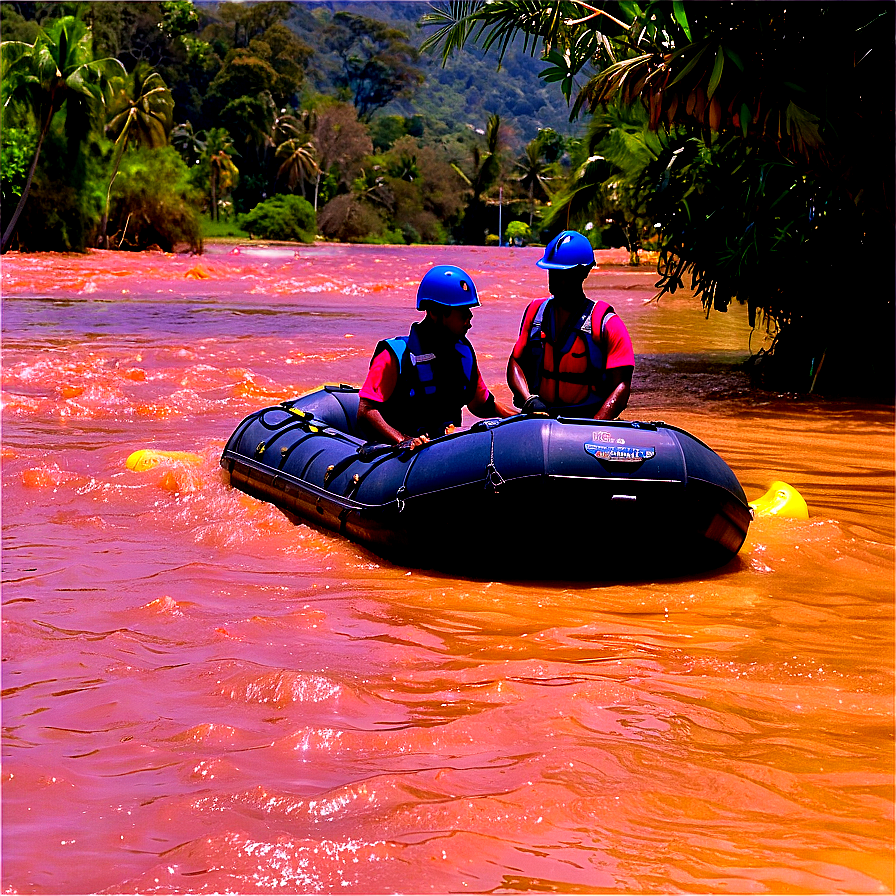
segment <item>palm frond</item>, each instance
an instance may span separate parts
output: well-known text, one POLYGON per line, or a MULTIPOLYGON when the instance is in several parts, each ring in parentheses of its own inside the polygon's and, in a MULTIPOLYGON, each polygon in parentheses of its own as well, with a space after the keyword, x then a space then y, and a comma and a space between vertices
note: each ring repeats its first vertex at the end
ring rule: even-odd
POLYGON ((442 65, 445 66, 453 53, 464 47, 476 24, 477 16, 486 4, 481 0, 454 0, 442 6, 431 5, 433 12, 425 14, 420 21, 421 26, 441 26, 438 31, 425 39, 420 47, 422 52, 439 51, 442 58, 442 65))

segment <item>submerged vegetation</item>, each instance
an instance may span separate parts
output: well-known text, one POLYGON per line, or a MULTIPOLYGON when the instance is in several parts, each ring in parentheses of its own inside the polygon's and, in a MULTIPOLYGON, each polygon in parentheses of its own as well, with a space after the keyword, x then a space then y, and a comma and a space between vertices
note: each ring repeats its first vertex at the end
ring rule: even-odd
POLYGON ((745 301, 755 324, 774 334, 773 348, 754 359, 757 381, 782 389, 893 394, 893 6, 877 2, 799 4, 543 0, 424 3, 156 2, 6 2, 2 4, 2 251, 202 247, 202 233, 223 229, 265 238, 395 243, 542 243, 563 227, 579 227, 596 246, 627 246, 634 265, 643 246, 658 251, 658 293, 692 287, 709 314, 745 301), (846 299, 856 293, 863 301, 848 303, 860 335, 841 336, 846 299))

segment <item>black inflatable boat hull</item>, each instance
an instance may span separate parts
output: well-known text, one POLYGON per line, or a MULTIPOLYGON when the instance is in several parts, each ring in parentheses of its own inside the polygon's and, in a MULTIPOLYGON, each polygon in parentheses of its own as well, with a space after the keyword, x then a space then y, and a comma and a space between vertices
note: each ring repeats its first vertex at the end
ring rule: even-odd
POLYGON ((434 440, 415 453, 367 444, 357 433, 358 390, 345 386, 330 386, 251 414, 237 427, 223 451, 221 463, 234 487, 270 502, 298 518, 334 531, 404 565, 477 573, 514 570, 523 576, 637 578, 717 567, 732 559, 743 545, 752 515, 742 488, 728 465, 711 449, 685 431, 665 424, 524 416, 479 422, 470 429, 434 440))

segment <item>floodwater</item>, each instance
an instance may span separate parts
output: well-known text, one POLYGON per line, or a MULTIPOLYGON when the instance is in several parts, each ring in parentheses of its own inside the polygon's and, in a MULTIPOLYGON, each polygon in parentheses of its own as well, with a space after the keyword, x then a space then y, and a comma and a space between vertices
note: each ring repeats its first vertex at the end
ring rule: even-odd
MULTIPOLYGON (((584 507, 537 508, 473 549, 508 553, 519 560, 519 577, 505 581, 470 580, 391 565, 338 537, 293 524, 279 510, 225 487, 217 459, 228 435, 248 412, 331 382, 361 383, 376 340, 408 330, 418 280, 432 263, 458 263, 472 274, 484 299, 470 335, 486 380, 505 400, 504 367, 526 302, 545 293, 536 249, 317 247, 213 247, 201 257, 93 252, 85 256, 9 254, 3 258, 2 485, 2 893, 892 893, 894 889, 894 409, 752 391, 739 364, 758 343, 740 306, 708 318, 687 294, 652 302, 654 271, 624 266, 625 253, 603 253, 587 289, 614 305, 632 332, 638 365, 627 419, 663 420, 691 431, 727 459, 752 501, 779 478, 800 490, 811 519, 757 518, 738 558, 715 572, 687 579, 601 583, 527 581, 526 562, 555 513, 579 513, 599 541, 602 524, 584 507), (148 447, 196 452, 204 460, 135 473, 124 466, 132 450, 148 447)), ((667 520, 633 534, 648 550, 667 520)))

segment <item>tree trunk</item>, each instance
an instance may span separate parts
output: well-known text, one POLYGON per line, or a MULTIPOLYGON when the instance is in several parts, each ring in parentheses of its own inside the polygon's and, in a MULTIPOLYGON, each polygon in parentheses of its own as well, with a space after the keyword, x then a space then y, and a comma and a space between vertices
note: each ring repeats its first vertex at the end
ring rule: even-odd
POLYGON ((38 139, 33 160, 20 198, 9 224, 0 241, 0 254, 5 254, 13 237, 19 219, 29 194, 44 138, 48 132, 53 115, 53 106, 51 102, 49 111, 38 139))
POLYGON ((117 157, 113 173, 108 186, 105 206, 101 222, 100 232, 101 236, 100 240, 102 249, 108 249, 108 244, 107 229, 111 190, 118 173, 126 142, 126 137, 120 147, 117 157))

